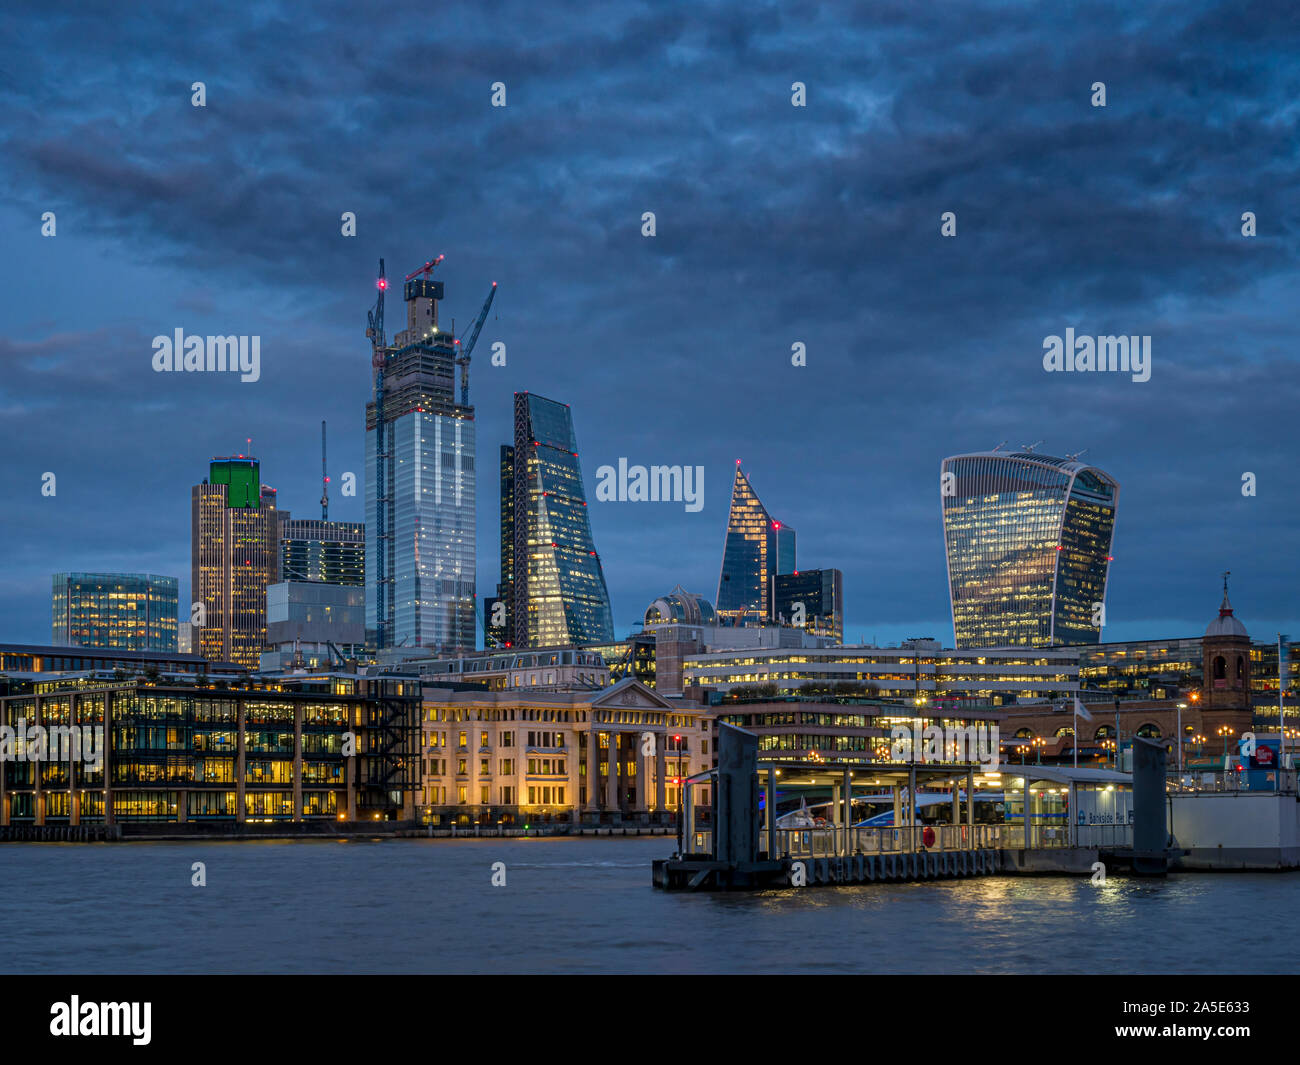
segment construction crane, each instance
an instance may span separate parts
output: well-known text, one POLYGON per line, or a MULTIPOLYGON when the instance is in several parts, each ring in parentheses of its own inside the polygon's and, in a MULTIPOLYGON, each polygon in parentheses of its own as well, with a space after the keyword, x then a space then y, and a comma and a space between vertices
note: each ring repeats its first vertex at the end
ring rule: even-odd
POLYGON ((322 511, 322 521, 328 521, 328 487, 329 479, 327 475, 326 450, 326 421, 322 419, 322 482, 323 492, 321 501, 322 511))
POLYGON ((424 266, 412 272, 405 277, 404 281, 408 282, 422 274, 428 279, 432 271, 446 256, 441 254, 435 258, 425 263, 424 266))
POLYGON ((377 647, 386 647, 385 602, 387 592, 385 556, 387 548, 388 492, 385 477, 386 450, 384 402, 384 373, 386 354, 386 340, 384 330, 384 304, 387 285, 384 260, 380 258, 376 287, 378 292, 376 305, 368 314, 367 336, 372 342, 372 365, 374 376, 374 386, 376 446, 375 482, 376 486, 376 537, 377 547, 375 560, 376 630, 377 647))
POLYGON ((468 341, 464 344, 457 338, 454 343, 461 349, 456 358, 456 363, 460 368, 461 393, 460 402, 462 406, 468 406, 468 378, 471 355, 495 296, 497 284, 494 280, 488 295, 469 335, 468 341))

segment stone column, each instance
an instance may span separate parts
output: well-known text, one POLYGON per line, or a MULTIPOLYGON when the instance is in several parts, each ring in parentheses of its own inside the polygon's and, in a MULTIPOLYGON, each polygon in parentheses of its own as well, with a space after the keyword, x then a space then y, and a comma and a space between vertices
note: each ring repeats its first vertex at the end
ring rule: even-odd
POLYGON ((570 807, 570 817, 572 824, 580 823, 583 806, 580 794, 581 779, 580 764, 583 754, 582 734, 575 730, 570 736, 566 736, 566 747, 565 752, 567 776, 567 801, 570 807))
POLYGON ((584 806, 585 812, 596 812, 599 808, 598 798, 599 792, 599 765, 598 730, 592 721, 585 735, 586 739, 586 795, 584 806))
POLYGON ((621 809, 618 790, 619 783, 618 760, 618 747, 619 733, 610 730, 608 751, 606 785, 606 806, 610 813, 618 813, 621 809))
POLYGON ((656 808, 661 817, 666 813, 667 804, 666 799, 666 760, 665 747, 667 739, 666 734, 658 734, 656 738, 655 767, 656 779, 656 808))
POLYGON ((638 815, 647 812, 647 798, 646 777, 648 762, 648 757, 642 753, 642 749, 640 736, 634 736, 635 743, 633 760, 634 772, 635 803, 634 810, 638 815))

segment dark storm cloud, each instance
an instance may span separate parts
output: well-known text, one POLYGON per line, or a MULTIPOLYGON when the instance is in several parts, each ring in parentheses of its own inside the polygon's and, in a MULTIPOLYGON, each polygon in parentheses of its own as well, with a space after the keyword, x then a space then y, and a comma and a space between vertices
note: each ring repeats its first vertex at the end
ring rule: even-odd
MULTIPOLYGON (((453 5, 258 5, 219 14, 187 5, 87 4, 62 15, 37 4, 9 8, 0 37, 0 185, 20 221, 57 209, 61 233, 33 271, 12 262, 3 274, 34 294, 2 311, 0 417, 26 537, 33 528, 47 547, 22 552, 33 586, 76 559, 137 551, 136 568, 159 568, 119 481, 145 486, 172 570, 186 572, 187 491, 208 455, 247 435, 296 509, 310 506, 318 418, 329 417, 341 468, 360 470, 360 413, 369 389, 363 321, 377 256, 397 275, 446 250, 447 314, 468 321, 491 280, 502 282, 491 334, 509 343, 510 368, 474 367, 481 470, 508 434, 510 390, 528 388, 572 403, 586 472, 617 458, 707 465, 705 511, 592 504, 620 630, 676 581, 713 595, 734 459, 741 456, 768 508, 799 529, 801 564, 844 568, 851 632, 919 621, 948 625, 936 484, 942 456, 1007 440, 1086 454, 1123 484, 1109 617, 1138 635, 1143 619, 1183 617, 1189 632, 1214 605, 1213 573, 1238 570, 1248 623, 1295 620, 1295 479, 1285 454, 1300 383, 1293 352, 1300 27, 1287 4, 920 5, 898 1, 867 5, 605 4, 582 11, 528 3, 453 5), (143 369, 153 334, 206 323, 204 331, 267 337, 264 381, 257 387, 160 378, 143 369), (1152 381, 1042 373, 1042 338, 1072 325, 1085 334, 1152 334, 1152 381), (30 477, 57 464, 98 491, 94 526, 52 520, 30 477), (78 240, 150 282, 137 299, 97 290, 71 253, 78 240), (341 212, 358 213, 358 239, 339 237, 341 212), (958 238, 939 237, 939 215, 957 213, 958 238), (1245 470, 1260 475, 1260 496, 1240 497, 1245 470), (808 344, 808 368, 789 366, 792 342, 808 344), (506 83, 509 107, 489 107, 492 82, 506 83), (807 83, 808 108, 789 106, 793 81, 807 83), (1244 210, 1258 214, 1259 237, 1239 235, 1244 210), (640 237, 642 211, 656 212, 658 237, 640 237), (207 83, 208 107, 189 106, 193 81, 207 83), (1107 83, 1107 108, 1089 106, 1092 82, 1107 83)), ((479 484, 480 595, 495 581, 495 483, 479 484)), ((9 592, 13 638, 44 630, 44 594, 9 592)))

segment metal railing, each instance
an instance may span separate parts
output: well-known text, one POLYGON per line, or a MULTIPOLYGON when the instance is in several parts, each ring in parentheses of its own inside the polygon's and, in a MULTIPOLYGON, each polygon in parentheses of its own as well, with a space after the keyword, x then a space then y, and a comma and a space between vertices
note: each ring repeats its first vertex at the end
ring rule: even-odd
MULTIPOLYGON (((1126 824, 1104 825, 1030 824, 1027 838, 1023 824, 1002 824, 952 825, 943 824, 893 827, 859 827, 829 826, 799 829, 776 829, 774 847, 769 847, 769 833, 765 828, 759 832, 759 849, 776 857, 807 858, 999 849, 1043 849, 1128 847, 1132 845, 1132 826, 1126 824)), ((687 841, 687 851, 697 854, 708 854, 712 847, 712 832, 694 831, 687 841)))

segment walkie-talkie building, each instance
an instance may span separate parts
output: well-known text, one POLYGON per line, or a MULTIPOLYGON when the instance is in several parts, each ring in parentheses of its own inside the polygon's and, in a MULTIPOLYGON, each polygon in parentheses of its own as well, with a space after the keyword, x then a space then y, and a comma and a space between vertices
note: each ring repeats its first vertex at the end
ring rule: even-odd
POLYGON ((954 636, 957 647, 1029 647, 1099 643, 1119 488, 1114 478, 1087 463, 1032 453, 991 451, 947 458, 942 462, 940 487, 954 636))

